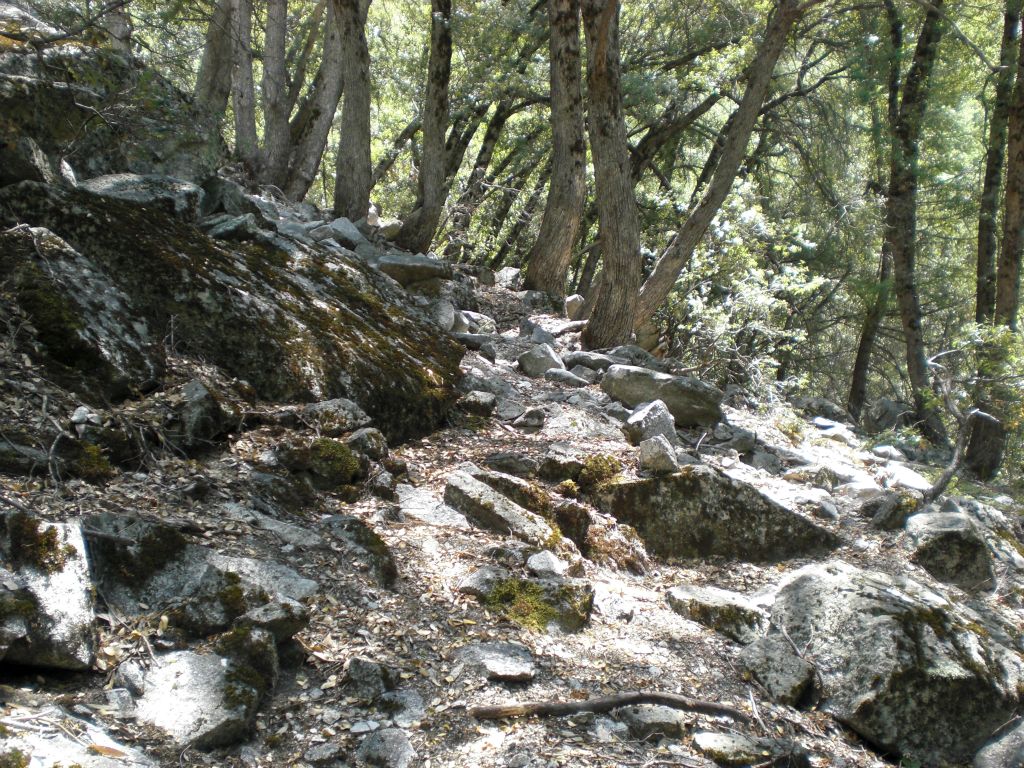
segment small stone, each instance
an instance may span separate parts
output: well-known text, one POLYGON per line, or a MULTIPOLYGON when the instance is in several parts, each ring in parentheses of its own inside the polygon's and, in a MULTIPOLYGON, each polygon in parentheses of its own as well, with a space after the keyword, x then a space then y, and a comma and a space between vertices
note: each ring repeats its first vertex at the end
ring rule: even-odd
POLYGON ((302 757, 307 761, 316 765, 329 763, 339 759, 342 755, 342 749, 338 744, 330 742, 326 742, 309 748, 302 757))
POLYGON ((513 426, 522 429, 537 429, 543 426, 546 418, 546 412, 541 408, 532 408, 522 412, 524 413, 513 421, 513 426))
POLYGON ((510 578, 511 574, 508 570, 499 566, 486 565, 478 569, 462 580, 458 586, 458 592, 484 599, 489 595, 498 584, 510 578))
POLYGON ((384 459, 389 453, 386 439, 382 433, 375 428, 362 428, 355 432, 346 439, 346 443, 353 449, 376 461, 384 459))
POLYGON ((812 511, 813 515, 822 519, 835 521, 841 517, 835 503, 825 499, 819 501, 816 507, 812 511))
POLYGON ((872 448, 872 454, 877 457, 893 461, 906 461, 906 455, 896 447, 889 445, 880 445, 872 448))
POLYGON ((672 738, 682 738, 687 728, 690 717, 686 712, 663 705, 647 704, 640 704, 623 707, 613 711, 614 716, 626 725, 631 736, 637 739, 644 740, 654 736, 662 736, 672 738))
POLYGON ((566 370, 554 368, 544 371, 544 378, 549 381, 575 388, 580 388, 589 386, 590 382, 566 370))
POLYGON ((465 412, 470 414, 482 416, 490 416, 495 410, 497 403, 497 397, 493 393, 478 391, 472 391, 461 398, 459 402, 459 408, 465 412))
POLYGON ((693 745, 700 753, 713 760, 721 766, 745 766, 752 765, 794 768, 810 768, 810 761, 806 750, 794 742, 783 739, 760 738, 737 733, 698 732, 693 735, 693 745))
POLYGON ((394 688, 395 674, 387 667, 370 659, 356 656, 348 659, 345 665, 345 675, 344 679, 346 687, 354 694, 365 700, 372 701, 385 692, 394 688))
POLYGON ((547 549, 528 557, 526 565, 529 571, 536 576, 541 577, 559 577, 565 575, 568 569, 568 564, 547 549))
POLYGON ((640 443, 640 470, 654 474, 671 474, 679 470, 679 466, 675 452, 667 439, 661 435, 657 435, 640 443))
POLYGON ((581 365, 575 365, 569 372, 591 384, 599 383, 602 374, 600 372, 581 365))
POLYGON ((356 735, 371 732, 377 730, 380 726, 379 722, 372 720, 356 721, 350 728, 350 732, 356 735))
POLYGON ((500 642, 486 642, 482 643, 472 643, 461 648, 455 654, 457 659, 483 672, 487 679, 502 682, 525 682, 533 679, 535 675, 535 668, 532 654, 527 647, 516 643, 500 642))
POLYGON ((692 585, 673 587, 667 594, 668 603, 676 613, 722 633, 740 643, 748 644, 756 639, 762 632, 767 623, 767 617, 764 612, 741 594, 712 587, 703 587, 692 585))
POLYGON ((577 316, 585 301, 585 297, 578 294, 573 294, 573 295, 566 297, 563 304, 565 315, 571 320, 575 320, 579 318, 577 316))
POLYGON ((636 407, 626 420, 622 428, 628 440, 634 445, 638 445, 645 440, 659 435, 664 437, 670 442, 675 442, 676 436, 675 421, 664 402, 656 400, 651 402, 642 404, 636 407))
POLYGON ((368 736, 360 745, 356 752, 356 758, 363 764, 380 768, 408 768, 416 758, 416 753, 407 736, 400 728, 384 728, 368 736))
POLYGON ((539 462, 531 457, 522 454, 511 452, 501 452, 488 455, 484 460, 484 464, 488 467, 495 470, 523 478, 529 478, 536 475, 539 467, 539 462))

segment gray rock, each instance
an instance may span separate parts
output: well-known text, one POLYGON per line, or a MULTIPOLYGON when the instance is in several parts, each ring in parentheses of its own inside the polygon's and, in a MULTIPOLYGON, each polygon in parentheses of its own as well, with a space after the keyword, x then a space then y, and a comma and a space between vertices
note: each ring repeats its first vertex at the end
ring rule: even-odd
POLYGON ((505 568, 499 566, 487 565, 476 570, 463 579, 458 586, 459 592, 483 599, 490 595, 496 586, 511 577, 511 573, 505 568))
POLYGON ((542 291, 526 290, 515 293, 526 310, 538 310, 546 312, 556 311, 560 308, 550 295, 542 291))
POLYGON ((612 358, 606 355, 594 352, 583 351, 570 352, 563 356, 563 360, 566 367, 572 368, 578 365, 595 370, 605 371, 615 362, 612 358))
POLYGON ((336 398, 304 406, 302 410, 302 419, 306 421, 321 434, 328 437, 336 437, 345 433, 365 427, 371 423, 370 417, 354 402, 345 398, 336 398))
MULTIPOLYGON (((892 491, 883 491, 881 495, 871 498, 860 505, 857 509, 857 514, 862 517, 870 518, 872 526, 880 530, 897 530, 903 528, 908 518, 918 510, 922 500, 920 494, 915 494, 909 491, 898 492, 892 491)), ((847 486, 840 486, 839 491, 847 486)))
POLYGON ((173 420, 168 426, 166 433, 171 442, 181 450, 189 454, 207 450, 214 446, 218 440, 239 423, 238 415, 225 408, 221 401, 204 382, 198 379, 193 379, 183 386, 180 392, 181 398, 174 406, 173 420))
POLYGON ((497 325, 494 319, 487 315, 481 313, 468 310, 463 310, 461 313, 463 317, 468 323, 471 332, 482 334, 492 335, 497 333, 497 325))
POLYGON ((501 642, 480 642, 463 646, 456 651, 455 658, 470 667, 478 670, 489 680, 504 682, 528 682, 535 677, 536 671, 532 654, 528 648, 517 643, 501 642))
POLYGON ((891 488, 904 489, 924 493, 930 491, 932 482, 904 464, 897 461, 889 461, 882 472, 886 485, 891 488))
POLYGON ((831 501, 824 499, 818 501, 817 505, 811 512, 817 517, 826 520, 835 521, 839 519, 840 515, 837 506, 831 501))
MULTIPOLYGON (((503 379, 494 375, 488 375, 479 369, 474 368, 463 376, 459 384, 459 390, 463 392, 478 391, 490 392, 502 398, 508 398, 513 392, 511 385, 503 379)), ((518 413, 522 413, 523 406, 516 404, 520 409, 518 413)), ((506 418, 500 415, 499 418, 506 418)))
POLYGON ((660 371, 664 370, 664 364, 648 351, 639 346, 630 344, 620 346, 607 350, 607 354, 617 363, 645 368, 655 371, 660 371))
POLYGON ((79 524, 50 523, 19 511, 0 516, 0 623, 0 661, 43 667, 78 671, 88 669, 92 663, 95 649, 93 626, 93 596, 85 545, 79 524))
POLYGON ((644 740, 654 737, 682 738, 688 729, 691 716, 686 712, 663 705, 649 704, 639 704, 619 708, 612 711, 612 715, 627 726, 630 735, 635 739, 644 740))
POLYGON ((459 407, 464 411, 471 414, 483 416, 489 416, 494 413, 497 403, 497 398, 493 393, 478 391, 472 391, 463 396, 459 402, 459 407))
POLYGON ((233 666, 217 654, 201 654, 190 651, 177 651, 156 656, 145 678, 145 693, 137 701, 136 715, 139 720, 162 729, 179 745, 189 744, 200 750, 235 744, 247 735, 254 719, 260 694, 247 683, 232 676, 233 666))
POLYGON ((252 609, 241 616, 239 620, 241 624, 246 624, 264 629, 272 634, 276 642, 281 643, 289 639, 308 625, 309 619, 309 610, 302 604, 289 598, 281 598, 252 609))
POLYGON ((418 728, 427 715, 425 702, 418 692, 414 690, 387 691, 378 698, 377 705, 380 709, 388 713, 395 724, 402 728, 418 728))
POLYGON ((452 337, 468 349, 480 351, 486 345, 492 343, 493 339, 490 335, 475 333, 452 333, 452 337))
POLYGON ((127 173, 119 173, 101 176, 79 182, 79 188, 97 195, 131 201, 142 205, 157 206, 176 216, 188 221, 196 221, 199 217, 200 205, 203 195, 203 190, 195 184, 179 179, 157 175, 143 175, 127 173))
POLYGON ((766 613, 742 595, 713 587, 703 587, 692 585, 683 585, 670 589, 667 594, 668 603, 677 614, 720 632, 741 644, 750 644, 765 631, 767 621, 766 613))
POLYGON ((371 427, 365 427, 357 430, 347 438, 345 442, 350 448, 363 454, 374 461, 381 461, 388 456, 389 451, 386 439, 380 431, 371 427))
POLYGON ((674 418, 665 403, 660 400, 656 400, 651 402, 639 404, 632 412, 622 427, 624 433, 631 444, 638 445, 644 441, 656 436, 663 436, 671 443, 677 442, 677 438, 674 418))
POLYGON ((792 645, 780 633, 757 638, 740 652, 740 660, 746 670, 750 672, 767 691, 775 701, 796 707, 813 686, 815 669, 813 665, 797 655, 792 645))
POLYGON ((366 238, 350 220, 344 217, 339 217, 330 223, 331 236, 344 247, 351 249, 356 248, 359 244, 367 242, 366 238))
POLYGON ((455 471, 449 476, 444 495, 445 503, 462 513, 473 523, 482 528, 502 534, 510 534, 524 541, 541 546, 554 538, 554 531, 541 517, 516 504, 484 483, 461 471, 455 471))
POLYGON ((52 163, 36 142, 29 136, 19 136, 11 140, 4 141, 0 146, 0 186, 27 180, 49 184, 57 183, 58 178, 52 163))
POLYGON ((807 750, 792 740, 758 737, 732 732, 728 733, 700 731, 693 735, 693 746, 700 753, 713 760, 720 766, 733 766, 738 767, 755 765, 776 768, 810 768, 811 764, 807 750))
POLYGON ((470 324, 468 320, 461 311, 456 311, 454 314, 453 321, 450 329, 450 332, 454 334, 459 333, 468 333, 470 330, 470 324))
POLYGON ((544 425, 546 418, 546 411, 542 408, 531 408, 522 412, 522 414, 513 421, 513 426, 522 429, 538 429, 544 425))
POLYGON ((384 219, 379 221, 379 227, 377 231, 377 235, 384 240, 392 241, 398 236, 404 223, 403 221, 396 219, 384 219))
POLYGON ((354 754, 361 765, 374 766, 378 768, 407 768, 415 763, 417 755, 404 731, 398 728, 384 728, 373 733, 364 739, 354 754))
POLYGON ((632 413, 633 412, 617 401, 613 401, 604 406, 603 410, 609 417, 618 421, 624 422, 629 418, 632 413))
POLYGON ((335 762, 342 757, 343 751, 340 745, 332 742, 325 742, 313 746, 306 750, 303 755, 304 760, 315 765, 327 765, 335 762))
POLYGON ((345 668, 344 681, 347 691, 367 701, 373 701, 386 692, 392 690, 396 685, 398 678, 395 672, 386 666, 367 658, 353 656, 346 661, 345 668))
POLYGON ((998 735, 977 753, 972 764, 972 768, 1020 768, 1024 763, 1024 725, 1018 718, 1012 728, 998 735))
POLYGON ((452 275, 451 266, 446 262, 419 254, 411 254, 399 252, 390 252, 379 259, 376 265, 377 269, 391 277, 403 286, 408 286, 415 283, 436 278, 445 279, 450 279, 452 275))
POLYGON ((543 376, 545 372, 551 369, 565 369, 564 363, 549 344, 540 344, 519 355, 518 360, 519 369, 523 374, 532 378, 543 376))
POLYGON ((636 528, 651 553, 668 557, 704 557, 715 555, 757 562, 769 562, 832 548, 837 544, 836 536, 799 514, 767 498, 751 486, 702 465, 690 465, 677 474, 648 479, 611 481, 595 491, 595 502, 600 510, 636 528))
POLYGON ((552 368, 544 372, 544 377, 546 380, 561 384, 573 388, 580 388, 589 386, 591 382, 572 373, 566 370, 556 368, 552 368))
POLYGON ((585 301, 585 297, 578 294, 574 294, 565 298, 563 304, 563 308, 566 316, 571 320, 578 320, 578 314, 585 301))
POLYGON ((513 267, 507 267, 499 270, 495 273, 495 285, 510 290, 514 291, 518 290, 521 283, 521 269, 513 267))
POLYGON ((749 464, 753 467, 764 471, 772 475, 777 475, 781 474, 784 468, 784 464, 780 458, 771 452, 759 449, 755 447, 749 458, 749 464))
POLYGON ((541 478, 551 481, 578 480, 584 467, 583 461, 575 446, 568 443, 552 443, 542 458, 538 472, 541 478))
POLYGON ((599 383, 602 377, 601 372, 581 365, 574 365, 569 372, 590 384, 594 384, 599 383))
POLYGON ((484 460, 485 465, 492 469, 522 478, 530 478, 535 476, 539 468, 539 462, 535 459, 526 455, 512 452, 501 452, 488 455, 484 460))
POLYGON ((244 242, 258 240, 263 236, 264 232, 255 214, 250 213, 237 216, 226 214, 221 214, 203 219, 199 224, 208 237, 217 240, 244 242))
POLYGON ((445 331, 452 331, 455 324, 456 309, 453 303, 447 299, 439 299, 431 304, 428 310, 428 315, 445 331))
POLYGON ((793 405, 814 417, 822 417, 837 422, 851 423, 850 416, 846 409, 821 396, 797 396, 792 399, 793 405))
POLYGON ((899 402, 886 398, 880 398, 870 404, 868 408, 862 413, 861 424, 865 431, 872 433, 877 433, 903 426, 910 426, 914 419, 915 408, 911 404, 899 402))
POLYGON ((640 470, 656 475, 672 474, 679 470, 679 466, 674 448, 663 435, 656 435, 642 441, 640 445, 640 470))
POLYGON ((532 555, 527 559, 526 564, 527 569, 535 576, 544 578, 564 576, 568 570, 568 564, 552 552, 548 550, 543 550, 540 552, 532 555))
POLYGON ((986 631, 978 630, 977 616, 910 579, 861 570, 838 560, 804 567, 788 577, 778 591, 772 610, 769 637, 784 633, 816 665, 818 706, 883 750, 896 754, 909 754, 927 765, 966 763, 994 730, 1006 722, 1016 708, 1024 667, 1020 658, 986 631))
POLYGON ((896 447, 889 445, 878 445, 871 449, 872 454, 877 457, 892 461, 906 461, 906 455, 896 447))
POLYGON ((994 560, 985 539, 972 519, 964 513, 933 513, 913 515, 907 522, 906 527, 914 548, 911 559, 940 581, 953 584, 969 592, 987 591, 995 587, 994 560))
POLYGON ((673 416, 678 426, 706 426, 714 424, 722 418, 721 404, 723 393, 711 386, 689 377, 673 376, 638 367, 623 365, 613 365, 608 370, 601 384, 602 390, 612 397, 630 406, 657 400, 663 401, 673 416))

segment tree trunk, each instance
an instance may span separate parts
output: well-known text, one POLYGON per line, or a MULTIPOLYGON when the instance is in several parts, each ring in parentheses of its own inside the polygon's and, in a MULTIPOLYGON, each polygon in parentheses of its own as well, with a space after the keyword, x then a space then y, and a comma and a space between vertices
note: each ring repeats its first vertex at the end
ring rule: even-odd
POLYGON ((342 53, 337 8, 339 0, 330 0, 327 10, 326 29, 323 46, 323 57, 309 95, 292 121, 291 128, 293 150, 287 183, 283 191, 289 199, 300 201, 306 196, 319 168, 336 110, 342 94, 342 53))
POLYGON ((603 348, 628 343, 632 332, 641 273, 639 219, 633 188, 621 89, 621 65, 619 45, 619 0, 582 0, 582 11, 587 47, 587 77, 589 100, 589 131, 595 178, 595 192, 603 257, 604 280, 592 314, 580 341, 585 349, 603 348))
POLYGON ((907 370, 920 430, 935 445, 948 446, 948 436, 932 398, 915 273, 919 140, 929 92, 929 82, 942 34, 942 0, 934 0, 926 14, 903 90, 898 118, 894 126, 889 187, 886 200, 884 240, 893 258, 894 282, 906 346, 907 370))
POLYGON ((396 240, 398 246, 414 252, 425 252, 429 249, 445 203, 446 160, 445 143, 449 114, 449 96, 448 89, 451 72, 452 42, 451 29, 452 0, 431 0, 431 38, 425 99, 423 110, 423 150, 419 175, 418 206, 407 218, 396 240))
POLYGON ((215 7, 207 29, 202 57, 194 94, 195 102, 219 122, 224 116, 231 91, 233 59, 232 48, 233 0, 219 0, 215 7))
POLYGON ((336 169, 334 214, 356 221, 367 215, 372 182, 371 149, 369 55, 365 29, 370 0, 339 0, 337 7, 343 57, 344 102, 342 110, 341 135, 336 169))
POLYGON ((288 94, 288 111, 290 115, 297 105, 306 81, 307 72, 315 47, 321 36, 321 31, 327 0, 318 0, 313 12, 303 21, 301 33, 305 36, 301 48, 293 47, 288 56, 288 69, 292 74, 288 94))
POLYGON ((727 196, 744 157, 745 151, 769 86, 776 63, 784 47, 789 33, 796 21, 813 2, 801 3, 797 0, 780 0, 768 24, 763 40, 745 74, 747 85, 740 103, 733 115, 714 173, 703 197, 657 262, 653 272, 643 285, 634 322, 634 327, 649 319, 668 296, 677 278, 727 196))
POLYGON ((255 175, 259 164, 259 151, 255 117, 255 98, 253 74, 253 58, 251 44, 252 16, 252 7, 251 0, 233 0, 234 64, 234 73, 232 93, 235 117, 235 128, 236 154, 251 174, 255 175))
POLYGON ((260 173, 261 182, 281 187, 285 185, 290 152, 290 140, 288 90, 288 75, 286 61, 287 24, 288 14, 288 0, 267 0, 267 12, 263 62, 262 95, 264 128, 263 155, 260 173))
POLYGON ((579 231, 586 195, 584 122, 581 90, 579 29, 580 17, 579 0, 548 0, 550 27, 550 88, 552 143, 552 176, 539 233, 527 260, 524 288, 531 290, 542 290, 559 297, 563 296, 573 248, 579 231))
POLYGON ((977 256, 976 317, 978 323, 991 322, 995 311, 997 235, 997 217, 1007 136, 1007 129, 1017 56, 1022 0, 1007 0, 1000 53, 1000 70, 996 79, 994 102, 991 114, 983 184, 979 205, 977 256))
POLYGON ((104 15, 101 25, 108 35, 111 48, 119 53, 129 56, 132 54, 132 24, 131 17, 126 4, 113 9, 104 15))

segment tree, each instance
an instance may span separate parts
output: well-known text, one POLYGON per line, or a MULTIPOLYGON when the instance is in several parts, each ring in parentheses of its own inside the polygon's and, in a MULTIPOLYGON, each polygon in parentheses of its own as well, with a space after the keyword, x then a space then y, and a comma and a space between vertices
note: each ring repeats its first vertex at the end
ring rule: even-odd
POLYGON ((552 149, 552 176, 539 233, 527 261, 524 287, 533 290, 542 290, 559 297, 563 295, 573 247, 578 235, 586 197, 584 120, 581 90, 579 29, 580 17, 579 0, 548 0, 550 27, 550 78, 552 149))
POLYGON ((423 108, 423 136, 422 159, 419 171, 416 207, 407 218, 395 242, 400 246, 414 252, 424 252, 429 250, 444 206, 446 194, 446 162, 445 141, 449 115, 449 82, 451 74, 452 42, 451 28, 452 0, 431 0, 431 28, 427 78, 423 108))
POLYGON ((342 77, 344 84, 344 100, 342 108, 341 132, 336 171, 334 213, 355 221, 367 215, 372 182, 370 118, 370 61, 365 29, 370 0, 339 0, 337 7, 343 56, 342 77))
POLYGON ((604 266, 604 278, 590 318, 580 340, 585 348, 602 348, 628 342, 633 325, 641 275, 639 219, 633 189, 622 100, 618 0, 582 0, 582 11, 587 47, 587 73, 590 141, 595 175, 595 189, 604 266))

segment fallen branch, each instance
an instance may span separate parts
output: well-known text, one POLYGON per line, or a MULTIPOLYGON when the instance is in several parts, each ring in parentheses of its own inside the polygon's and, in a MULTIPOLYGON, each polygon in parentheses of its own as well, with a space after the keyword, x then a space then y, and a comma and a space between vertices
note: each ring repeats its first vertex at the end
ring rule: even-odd
POLYGON ((584 712, 605 713, 620 707, 638 704, 658 704, 670 707, 709 715, 724 716, 745 722, 749 722, 749 717, 738 709, 709 701, 693 699, 681 695, 657 692, 634 691, 576 701, 563 702, 553 701, 529 702, 513 704, 473 707, 468 710, 469 716, 482 720, 532 716, 559 716, 584 712))

